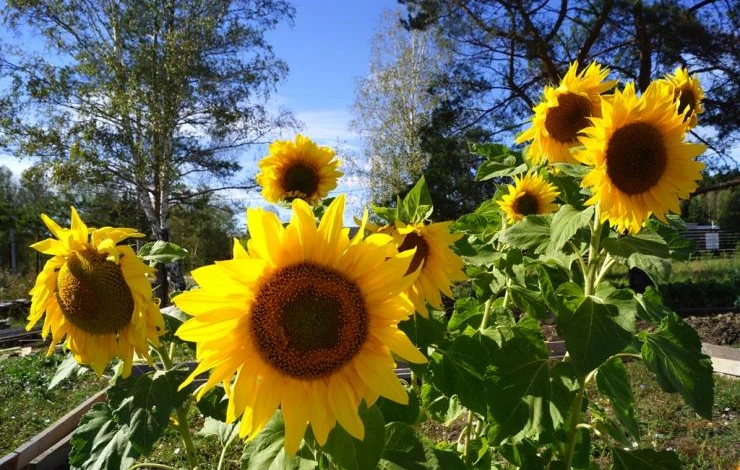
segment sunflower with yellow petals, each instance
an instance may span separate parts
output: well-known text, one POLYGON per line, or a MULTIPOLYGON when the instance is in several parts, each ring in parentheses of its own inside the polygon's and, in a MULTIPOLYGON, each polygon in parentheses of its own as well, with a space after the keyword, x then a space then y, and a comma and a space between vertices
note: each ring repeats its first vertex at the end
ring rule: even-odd
POLYGON ((629 83, 622 92, 615 92, 613 99, 603 104, 603 118, 593 119, 593 126, 584 130, 584 136, 580 139, 584 147, 577 155, 578 159, 593 168, 583 179, 581 185, 591 188, 592 196, 586 204, 598 204, 601 222, 608 220, 621 231, 639 232, 646 219, 653 213, 664 222, 666 212, 679 213, 679 198, 687 198, 698 185, 704 165, 694 159, 706 149, 704 145, 684 142, 687 124, 670 98, 666 96, 659 84, 652 83, 639 99, 633 84, 629 83))
POLYGON ((441 294, 452 297, 450 287, 452 282, 466 279, 461 258, 452 251, 450 245, 459 239, 463 234, 450 234, 449 229, 451 222, 439 222, 426 225, 422 222, 407 224, 397 220, 394 226, 379 227, 378 232, 387 232, 392 235, 400 252, 416 249, 406 274, 410 276, 418 270, 418 279, 407 289, 407 294, 414 304, 415 310, 425 317, 429 315, 426 303, 439 310, 443 309, 441 294))
POLYGON ((394 354, 417 364, 427 360, 396 325, 413 314, 413 305, 403 292, 417 277, 405 275, 414 255, 413 251, 397 254, 391 236, 376 233, 363 239, 364 227, 352 238, 342 226, 345 198, 341 194, 330 205, 318 225, 309 204, 299 199, 293 200, 291 221, 285 228, 274 213, 258 209, 248 209, 248 226, 251 237, 246 250, 235 240, 233 259, 197 269, 191 274, 200 288, 186 292, 174 298, 174 304, 193 317, 185 322, 176 333, 182 339, 195 342, 198 366, 183 384, 187 385, 199 374, 210 370, 210 377, 197 393, 198 400, 208 390, 222 382, 229 398, 227 419, 230 423, 241 417, 239 436, 254 438, 280 406, 285 424, 285 450, 292 455, 297 451, 308 423, 319 445, 324 445, 330 432, 338 422, 348 433, 360 440, 364 439, 364 427, 358 413, 361 402, 372 405, 380 395, 400 403, 407 403, 408 395, 395 374, 394 354))
POLYGON ((559 192, 554 185, 544 180, 539 174, 528 173, 520 177, 514 177, 514 185, 508 185, 508 192, 497 202, 505 214, 508 223, 512 224, 517 222, 529 215, 540 215, 554 212, 559 208, 555 201, 558 196, 559 192))
POLYGON ((687 68, 677 67, 673 75, 667 75, 663 80, 656 80, 656 84, 665 88, 668 93, 672 95, 678 109, 679 114, 684 115, 684 120, 688 121, 688 129, 693 129, 698 123, 698 115, 704 112, 703 106, 704 92, 699 80, 696 75, 689 75, 687 68))
POLYGON ((260 173, 256 177, 256 181, 263 187, 262 194, 267 201, 276 203, 285 201, 289 202, 294 199, 299 198, 312 205, 316 205, 332 190, 336 188, 338 179, 343 173, 337 170, 340 163, 339 159, 334 159, 335 153, 330 147, 321 147, 305 136, 297 135, 295 141, 274 141, 269 148, 269 155, 259 162, 260 173))
POLYGON ((36 251, 53 256, 46 263, 31 292, 32 301, 27 331, 44 317, 42 337, 46 338, 51 331, 53 340, 47 354, 51 354, 58 343, 63 341, 78 363, 88 365, 100 376, 111 359, 116 357, 123 360, 123 377, 130 375, 134 353, 148 359, 148 341, 159 346, 159 337, 164 331, 164 322, 158 306, 153 300, 152 291, 147 275, 153 274, 153 270, 142 262, 130 246, 117 244, 126 238, 145 236, 134 229, 105 227, 98 229, 88 229, 75 209, 71 207, 71 228, 63 228, 43 213, 41 219, 57 239, 50 238, 31 245, 36 251))
POLYGON ((572 63, 567 72, 557 87, 548 86, 544 88, 544 100, 533 108, 534 114, 531 127, 520 134, 515 141, 518 145, 532 140, 527 156, 532 163, 539 164, 546 161, 552 163, 578 163, 571 154, 571 148, 579 144, 578 137, 583 129, 590 126, 589 118, 601 116, 601 94, 613 87, 617 81, 604 81, 610 70, 596 63, 592 63, 584 70, 578 73, 578 61, 572 63))

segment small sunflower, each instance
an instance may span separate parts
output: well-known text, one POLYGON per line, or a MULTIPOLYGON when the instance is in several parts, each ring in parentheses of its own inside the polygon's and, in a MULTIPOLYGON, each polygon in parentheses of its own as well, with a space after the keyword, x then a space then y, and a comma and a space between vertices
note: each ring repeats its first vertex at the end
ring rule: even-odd
POLYGON ((192 274, 200 289, 186 292, 174 298, 176 306, 193 316, 176 331, 179 337, 197 344, 196 354, 199 364, 183 386, 203 372, 210 370, 209 380, 199 389, 197 399, 218 383, 223 383, 229 397, 227 419, 230 423, 241 417, 239 436, 256 437, 280 405, 285 423, 285 449, 290 454, 296 453, 308 423, 320 445, 325 444, 329 433, 337 422, 353 436, 362 441, 365 429, 357 411, 363 399, 370 406, 380 395, 404 404, 409 398, 394 372, 394 353, 412 362, 421 363, 427 360, 396 325, 413 313, 413 305, 403 292, 415 280, 415 276, 405 276, 414 253, 397 253, 389 235, 374 234, 363 239, 364 227, 351 240, 347 229, 342 228, 345 195, 340 195, 331 203, 318 226, 309 205, 297 198, 292 203, 293 214, 289 224, 284 228, 275 214, 259 209, 248 210, 248 225, 251 236, 247 251, 235 241, 233 259, 197 269, 192 274))
POLYGON ((688 129, 693 129, 698 123, 698 115, 704 112, 702 101, 704 97, 704 92, 699 80, 696 75, 689 75, 687 69, 679 67, 675 71, 673 75, 667 75, 663 80, 656 80, 656 83, 665 88, 672 96, 678 108, 678 113, 684 116, 684 120, 688 121, 688 129))
POLYGON ((274 141, 269 148, 269 155, 259 162, 260 173, 256 177, 257 183, 263 187, 262 195, 268 202, 277 202, 290 201, 297 198, 302 199, 312 205, 318 204, 322 198, 326 197, 328 192, 336 188, 338 179, 343 173, 337 170, 340 162, 334 159, 335 153, 330 147, 321 147, 305 136, 297 135, 295 141, 274 141))
POLYGON ((633 84, 629 83, 622 92, 617 91, 610 102, 603 102, 603 118, 593 119, 593 127, 584 130, 584 137, 580 137, 584 148, 577 156, 579 160, 593 168, 583 179, 581 185, 592 189, 592 196, 586 204, 599 204, 601 222, 608 220, 621 231, 639 232, 646 219, 653 213, 664 222, 667 211, 679 212, 678 198, 687 198, 696 187, 704 165, 694 159, 704 151, 705 145, 684 142, 687 124, 669 97, 653 82, 639 99, 633 84))
POLYGON ((439 310, 443 309, 441 294, 452 297, 450 287, 452 282, 466 279, 463 269, 463 261, 451 250, 450 245, 460 238, 462 234, 450 234, 449 229, 451 222, 439 222, 426 225, 422 222, 407 224, 397 220, 394 226, 379 228, 379 232, 389 232, 393 237, 400 252, 415 249, 414 255, 406 273, 410 276, 418 270, 418 278, 407 290, 407 294, 414 304, 415 310, 425 317, 429 316, 426 303, 439 310))
POLYGON ((590 125, 589 118, 600 116, 601 94, 613 87, 617 81, 604 81, 610 70, 592 62, 583 72, 578 73, 578 62, 573 62, 558 87, 546 86, 544 90, 544 100, 533 108, 535 113, 532 119, 532 126, 519 135, 516 140, 517 144, 533 141, 527 153, 529 160, 536 164, 546 161, 553 163, 578 163, 571 154, 570 148, 579 145, 578 137, 582 130, 590 125))
POLYGON ((508 185, 508 193, 501 198, 498 203, 506 216, 508 223, 512 224, 517 222, 529 215, 546 214, 554 212, 559 208, 554 202, 559 193, 555 186, 543 179, 539 174, 528 173, 520 177, 514 177, 514 185, 508 185))
POLYGON ((140 260, 130 246, 116 244, 127 238, 145 236, 133 229, 105 227, 98 229, 88 229, 75 209, 71 207, 71 228, 63 228, 43 213, 40 217, 55 237, 31 245, 35 250, 53 257, 47 261, 31 292, 32 301, 27 328, 29 331, 45 314, 42 335, 45 339, 51 331, 53 340, 47 354, 52 353, 56 344, 66 339, 65 344, 79 363, 89 365, 100 377, 111 358, 118 357, 124 361, 122 376, 130 375, 134 353, 148 359, 148 340, 158 346, 158 338, 164 331, 164 322, 157 304, 153 300, 151 286, 146 276, 154 271, 140 260))

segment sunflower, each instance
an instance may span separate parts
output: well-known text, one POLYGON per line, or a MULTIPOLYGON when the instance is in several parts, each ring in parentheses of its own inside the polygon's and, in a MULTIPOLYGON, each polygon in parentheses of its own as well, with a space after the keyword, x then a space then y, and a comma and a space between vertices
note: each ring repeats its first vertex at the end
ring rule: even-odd
POLYGON ((684 120, 688 121, 688 128, 693 129, 698 123, 698 115, 704 112, 702 103, 704 96, 704 92, 696 75, 690 76, 685 68, 678 67, 675 71, 673 75, 667 75, 663 80, 656 80, 657 84, 665 88, 667 92, 671 94, 678 108, 678 113, 684 115, 684 120))
POLYGON ((504 195, 498 202, 498 204, 504 212, 508 222, 512 224, 518 222, 528 215, 545 214, 555 212, 559 207, 553 202, 559 193, 555 186, 543 179, 539 174, 528 173, 521 177, 514 177, 514 184, 508 186, 508 194, 504 195))
POLYGON ((578 144, 578 136, 582 130, 590 125, 589 118, 600 116, 601 100, 600 95, 614 86, 616 81, 603 82, 609 72, 609 68, 602 68, 598 63, 592 63, 580 73, 577 72, 579 62, 575 61, 570 67, 558 87, 545 86, 544 91, 544 100, 534 107, 534 114, 531 127, 520 134, 515 141, 518 144, 533 141, 526 156, 536 165, 547 160, 551 163, 577 163, 571 154, 570 149, 578 144))
POLYGON ((251 237, 246 250, 235 240, 233 259, 197 269, 191 274, 200 288, 175 296, 174 303, 192 317, 177 330, 178 337, 197 343, 196 354, 199 364, 184 383, 183 387, 204 371, 210 370, 210 379, 198 390, 197 399, 221 381, 229 397, 227 419, 230 423, 241 417, 239 436, 256 436, 280 405, 285 423, 285 449, 290 454, 296 453, 308 423, 320 445, 325 444, 329 433, 337 422, 354 437, 363 440, 365 429, 357 411, 362 399, 370 406, 381 395, 400 403, 407 403, 407 393, 395 375, 392 352, 414 363, 427 361, 396 324, 412 315, 413 306, 403 292, 415 280, 415 276, 405 276, 414 252, 397 253, 389 235, 374 234, 363 239, 364 227, 351 239, 342 225, 345 198, 341 194, 329 206, 318 226, 309 205, 302 200, 294 199, 291 222, 284 228, 275 214, 259 209, 248 209, 248 224, 251 237))
POLYGON ((388 226, 377 229, 381 232, 389 232, 393 237, 400 252, 415 249, 413 257, 406 274, 411 275, 418 270, 418 278, 407 290, 407 294, 414 304, 415 310, 425 317, 429 317, 426 303, 439 310, 443 309, 441 294, 452 297, 450 286, 453 281, 460 281, 467 278, 462 270, 463 264, 462 260, 451 250, 450 245, 460 238, 463 234, 450 234, 449 229, 451 222, 445 222, 433 223, 426 225, 422 222, 407 224, 397 220, 394 226, 388 226))
POLYGON ((41 215, 42 220, 56 238, 50 238, 31 245, 35 250, 53 257, 47 261, 31 292, 32 301, 27 328, 29 331, 45 314, 42 335, 45 339, 51 331, 53 340, 47 354, 52 354, 56 344, 66 339, 65 344, 78 363, 89 365, 100 377, 111 358, 117 357, 123 360, 123 377, 130 375, 134 353, 148 359, 148 340, 158 346, 158 338, 164 331, 164 322, 157 304, 153 300, 151 286, 146 276, 154 271, 140 260, 130 246, 116 244, 127 238, 145 236, 133 229, 105 227, 98 229, 88 229, 73 206, 71 210, 71 228, 62 228, 45 214, 41 215))
POLYGON ((259 162, 260 172, 256 177, 257 183, 263 187, 262 196, 269 202, 291 201, 296 198, 302 199, 312 205, 316 205, 332 190, 337 187, 337 180, 343 173, 337 170, 340 160, 334 160, 335 153, 330 147, 321 147, 305 136, 297 135, 295 141, 274 141, 269 148, 269 155, 259 162))
POLYGON ((705 145, 684 142, 687 124, 670 98, 653 82, 639 99, 633 84, 629 83, 622 92, 615 92, 613 99, 603 104, 603 118, 593 119, 593 127, 584 130, 585 136, 580 138, 584 148, 577 156, 580 161, 593 167, 583 179, 581 185, 591 188, 592 196, 586 204, 598 204, 601 222, 608 220, 621 231, 639 232, 646 219, 653 213, 664 222, 667 211, 679 212, 678 198, 687 198, 696 187, 704 165, 694 159, 704 151, 705 145))

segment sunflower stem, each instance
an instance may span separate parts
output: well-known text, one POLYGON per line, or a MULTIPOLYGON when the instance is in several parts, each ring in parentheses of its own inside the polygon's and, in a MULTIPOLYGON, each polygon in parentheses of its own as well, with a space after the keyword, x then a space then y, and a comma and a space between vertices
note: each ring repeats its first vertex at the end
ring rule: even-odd
POLYGON ((485 301, 483 315, 479 329, 480 332, 484 331, 487 326, 490 317, 490 313, 492 304, 492 297, 485 301))
POLYGON ((597 370, 592 370, 585 378, 580 381, 580 386, 576 396, 575 400, 571 409, 569 425, 568 440, 563 458, 566 469, 570 469, 574 455, 577 433, 581 423, 581 409, 583 405, 583 400, 588 384, 595 376, 597 370))
MULTIPOLYGON (((197 462, 195 446, 193 441, 189 423, 187 416, 187 412, 189 407, 189 400, 185 406, 181 405, 177 406, 175 410, 178 423, 177 428, 181 435, 185 447, 189 465, 193 468, 197 467, 197 462)), ((159 355, 166 370, 171 370, 174 366, 167 347, 161 343, 153 346, 159 355)))
POLYGON ((468 414, 465 432, 465 439, 463 451, 463 459, 466 464, 471 465, 470 444, 472 436, 472 432, 473 424, 474 414, 472 410, 468 410, 468 414))
POLYGON ((163 464, 154 463, 146 462, 138 463, 131 466, 126 470, 133 470, 146 468, 147 469, 152 468, 168 470, 179 470, 175 467, 170 466, 163 464))
POLYGON ((603 225, 600 221, 600 213, 599 206, 596 205, 594 216, 594 220, 591 231, 592 233, 589 247, 587 269, 585 276, 584 294, 587 296, 593 294, 595 286, 596 274, 598 268, 601 252, 600 241, 603 225))
POLYGON ((217 470, 221 470, 222 467, 225 460, 225 456, 228 449, 238 436, 239 432, 235 430, 229 438, 224 444, 222 449, 217 467, 217 470))

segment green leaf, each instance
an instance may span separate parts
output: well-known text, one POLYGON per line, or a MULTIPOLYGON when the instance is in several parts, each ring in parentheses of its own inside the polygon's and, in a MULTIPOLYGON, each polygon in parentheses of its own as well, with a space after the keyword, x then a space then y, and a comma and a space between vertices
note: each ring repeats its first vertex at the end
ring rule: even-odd
POLYGON ((654 288, 649 286, 643 294, 635 294, 635 298, 637 303, 637 314, 642 318, 654 324, 659 324, 664 318, 672 313, 672 310, 663 304, 661 296, 654 288))
POLYGON ((239 422, 227 423, 214 419, 206 415, 203 427, 197 434, 200 436, 217 436, 222 447, 231 439, 238 434, 239 426, 239 422))
POLYGON ((633 337, 631 333, 620 326, 614 319, 620 314, 615 306, 603 303, 600 299, 592 296, 586 296, 574 312, 561 316, 558 321, 558 330, 565 339, 567 349, 579 374, 584 376, 600 365, 609 357, 621 351, 629 344, 633 337))
POLYGON ((398 218, 398 209, 395 207, 387 207, 372 205, 372 210, 376 215, 382 219, 387 223, 391 224, 395 222, 398 218))
POLYGON ((497 346, 494 341, 477 332, 472 336, 458 336, 446 349, 443 354, 436 353, 432 355, 430 362, 433 384, 448 397, 457 396, 463 405, 480 414, 485 415, 486 409, 484 373, 489 362, 488 352, 497 346))
POLYGON ((74 357, 71 353, 69 353, 58 367, 47 388, 47 390, 51 390, 65 380, 73 376, 80 376, 90 370, 86 367, 78 364, 74 357))
POLYGON ((572 206, 567 204, 562 206, 557 213, 553 216, 550 229, 551 235, 550 241, 548 247, 548 251, 557 251, 562 249, 571 238, 575 235, 577 231, 583 228, 588 227, 594 216, 594 206, 590 206, 583 210, 578 210, 572 206))
POLYGON ((423 353, 429 345, 438 344, 442 341, 446 322, 445 313, 431 309, 429 318, 425 318, 420 315, 412 315, 411 318, 400 323, 399 327, 423 353))
POLYGON ((500 234, 501 241, 513 247, 523 249, 533 249, 536 254, 544 251, 550 239, 550 215, 530 215, 506 230, 500 234))
POLYGON ((203 397, 197 402, 197 408, 204 416, 213 418, 218 421, 225 422, 228 403, 228 399, 225 395, 225 389, 221 386, 217 386, 205 393, 203 397))
POLYGON ((515 305, 528 314, 538 319, 543 319, 546 317, 547 307, 539 294, 523 287, 513 285, 508 288, 511 299, 515 305))
POLYGON ((244 470, 312 470, 317 468, 317 462, 313 460, 309 452, 302 447, 296 456, 289 457, 284 449, 284 426, 281 411, 277 410, 274 416, 254 439, 245 442, 240 466, 244 470))
POLYGON ((160 338, 164 341, 183 341, 175 336, 175 333, 182 324, 190 318, 190 317, 175 306, 171 305, 160 310, 165 323, 165 334, 160 338))
POLYGON ((382 397, 378 399, 375 405, 381 412, 385 422, 397 421, 407 423, 412 425, 417 423, 420 413, 420 407, 419 398, 417 394, 407 388, 406 391, 409 397, 408 404, 404 405, 382 397))
POLYGON ((455 307, 448 323, 447 328, 450 331, 464 330, 468 326, 477 329, 483 316, 483 307, 475 298, 467 297, 460 297, 455 300, 455 307))
POLYGON ((484 144, 479 145, 475 148, 476 152, 486 156, 486 160, 479 166, 476 176, 476 181, 484 181, 493 178, 517 175, 526 172, 528 168, 519 152, 514 152, 503 144, 484 144))
POLYGON ((553 421, 550 415, 549 402, 551 391, 551 381, 548 354, 544 349, 544 345, 540 345, 525 336, 517 336, 508 341, 498 350, 493 353, 491 364, 486 373, 487 384, 486 388, 489 412, 496 422, 490 435, 491 442, 497 444, 505 440, 515 443, 527 438, 537 439, 541 433, 553 429, 553 421))
POLYGON ((636 253, 666 258, 669 256, 668 246, 663 238, 656 234, 646 233, 642 233, 637 235, 629 235, 617 238, 610 238, 603 240, 602 247, 610 254, 615 257, 628 259, 632 254, 636 253))
POLYGON ((550 182, 554 184, 560 192, 559 199, 563 201, 563 202, 576 208, 582 208, 585 199, 583 196, 583 190, 580 184, 581 178, 577 178, 560 172, 551 172, 549 175, 550 182))
POLYGON ((151 452, 154 444, 158 438, 162 436, 169 423, 169 417, 172 411, 186 400, 190 392, 189 388, 178 391, 178 387, 189 374, 187 370, 177 369, 173 369, 166 371, 158 371, 120 381, 108 389, 108 399, 117 423, 127 424, 130 430, 129 440, 139 453, 147 455, 151 452))
POLYGON ((346 470, 375 470, 384 451, 385 439, 385 424, 382 413, 374 406, 368 408, 363 404, 360 409, 360 416, 365 428, 365 437, 363 441, 358 440, 350 435, 340 426, 336 426, 330 433, 326 443, 322 449, 339 468, 346 470))
POLYGON ((433 206, 432 199, 425 181, 425 178, 422 176, 412 189, 407 194, 399 207, 398 216, 400 220, 406 223, 417 223, 429 218, 433 211, 433 206))
POLYGON ((540 470, 547 467, 545 459, 541 455, 536 443, 528 439, 525 439, 515 444, 509 443, 503 444, 497 449, 504 458, 521 470, 540 470))
POLYGON ((73 469, 88 470, 118 470, 132 466, 140 454, 129 442, 130 430, 126 424, 119 424, 115 419, 111 409, 107 403, 96 403, 83 417, 74 432, 71 439, 71 448, 69 456, 69 464, 73 469))
POLYGON ((661 285, 667 283, 669 280, 671 269, 671 265, 670 261, 664 258, 634 253, 628 259, 628 267, 632 268, 635 267, 644 271, 650 278, 655 285, 661 285))
POLYGON ((624 428, 629 432, 633 439, 639 440, 639 425, 635 417, 634 398, 625 366, 619 358, 613 358, 608 361, 599 367, 596 377, 597 386, 600 392, 608 397, 617 418, 624 428))
POLYGON ((459 458, 456 453, 435 448, 429 440, 420 435, 408 424, 394 422, 386 425, 385 430, 386 441, 383 456, 377 467, 380 470, 467 470, 467 468, 459 458))
POLYGON ((711 359, 707 356, 701 353, 701 342, 695 330, 673 312, 663 319, 658 329, 652 333, 641 332, 640 336, 643 341, 641 352, 646 365, 655 375, 658 383, 667 392, 679 392, 689 406, 693 408, 698 414, 706 419, 711 419, 713 402, 713 381, 711 359))
POLYGON ((676 453, 669 451, 656 451, 652 449, 640 449, 632 451, 627 451, 617 448, 611 448, 613 460, 612 470, 677 470, 683 467, 676 453))
POLYGON ((160 240, 148 243, 141 247, 138 254, 144 261, 149 261, 151 265, 158 263, 171 263, 187 257, 187 250, 173 243, 160 240))

